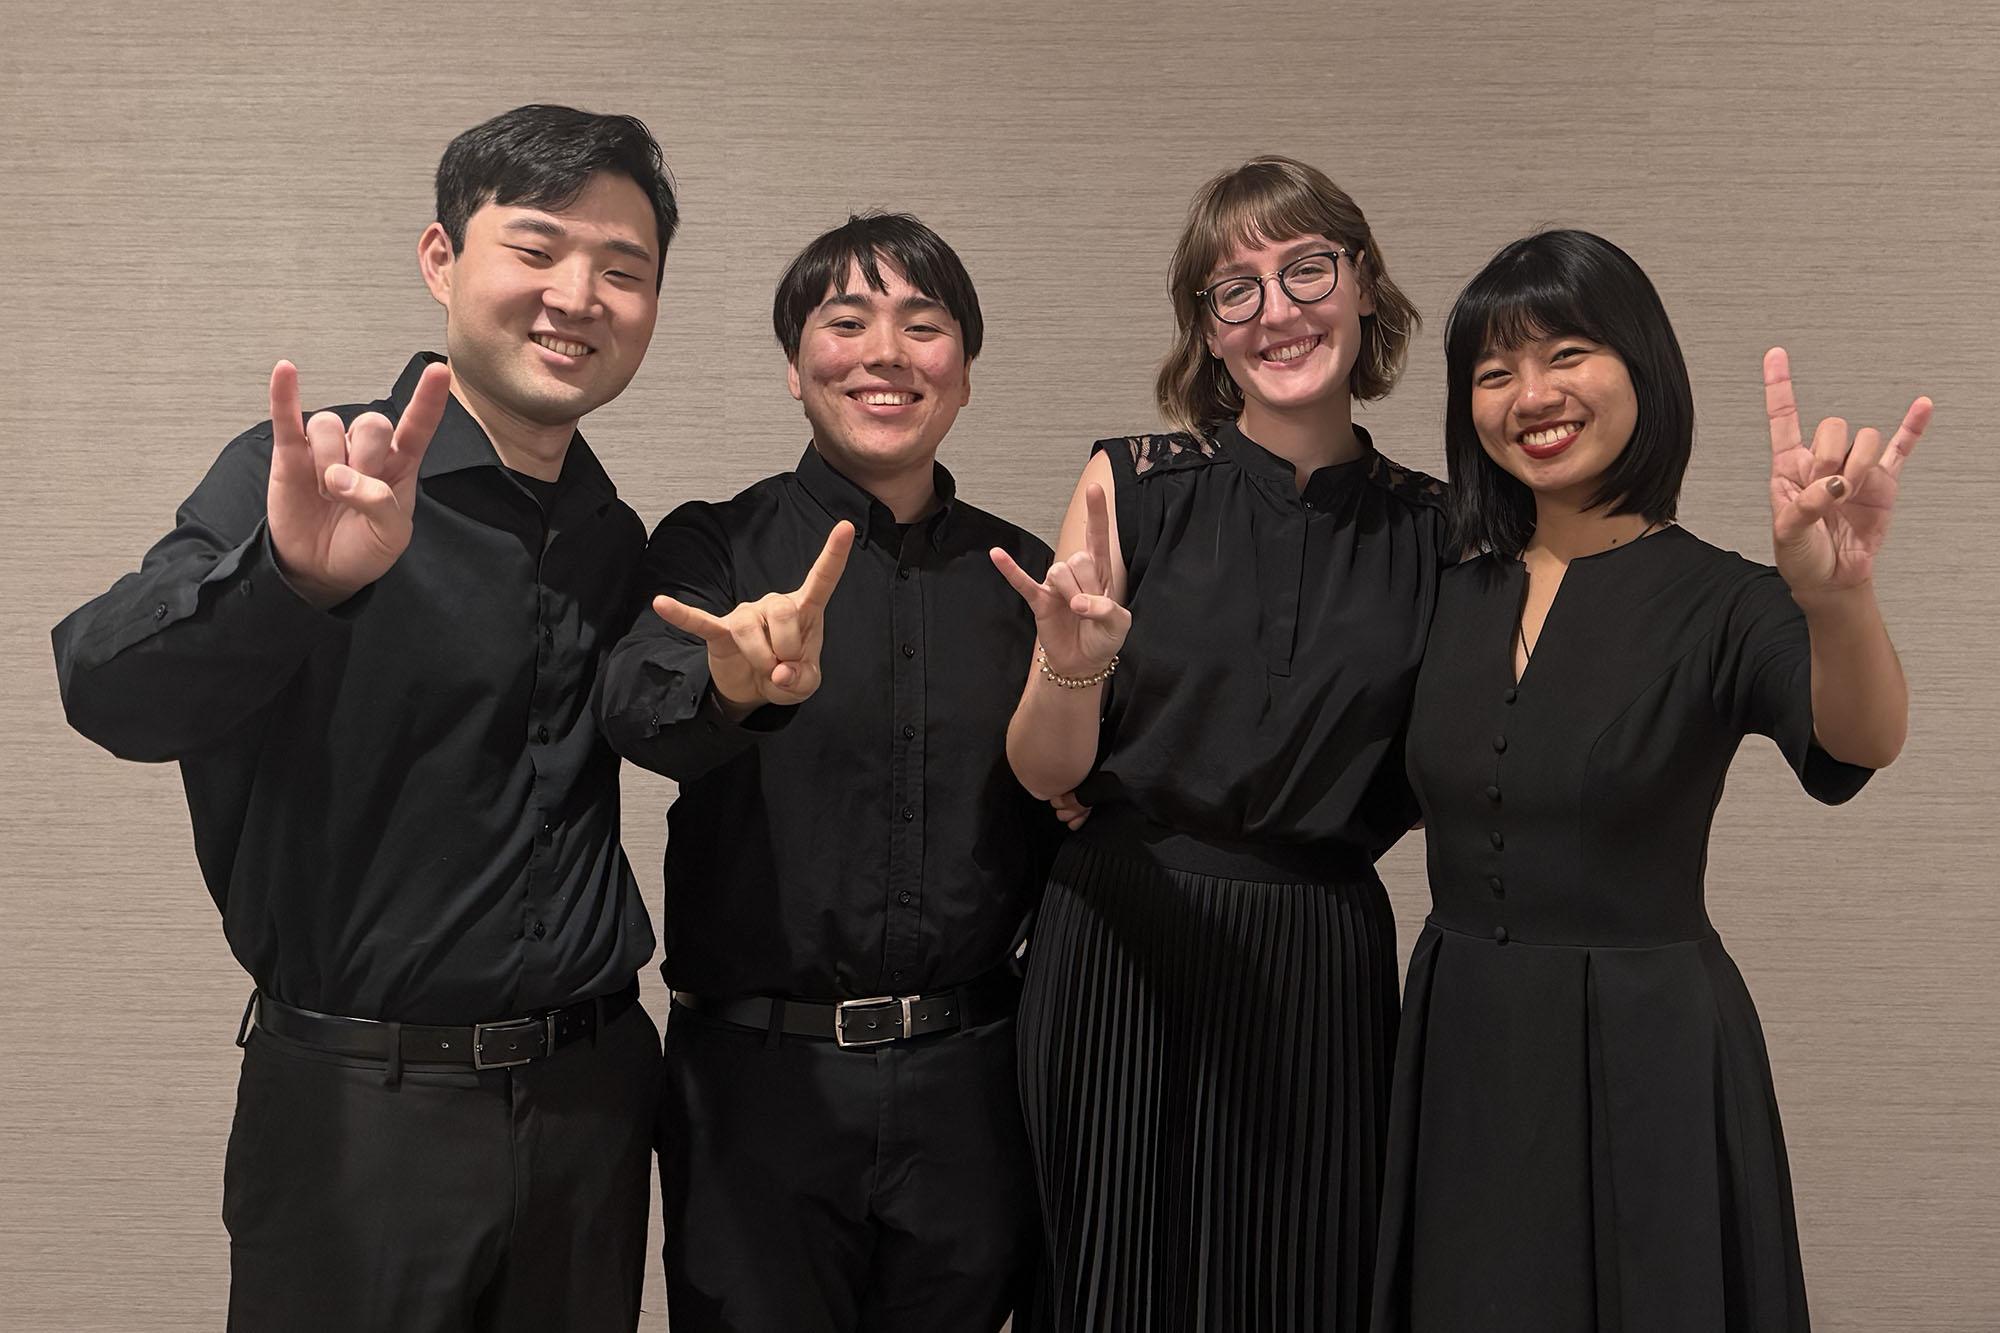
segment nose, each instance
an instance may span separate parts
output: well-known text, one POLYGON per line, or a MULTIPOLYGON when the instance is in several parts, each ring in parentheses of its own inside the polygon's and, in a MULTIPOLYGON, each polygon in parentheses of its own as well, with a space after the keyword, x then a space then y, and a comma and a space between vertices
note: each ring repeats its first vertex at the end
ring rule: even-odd
POLYGON ((580 255, 551 268, 543 299, 549 308, 571 318, 582 319, 596 318, 600 311, 595 274, 586 257, 580 255))
POLYGON ((869 366, 900 366, 906 363, 906 354, 901 336, 892 321, 873 321, 863 337, 862 350, 863 364, 869 366))
POLYGON ((1521 371, 1515 405, 1518 415, 1532 416, 1559 406, 1566 395, 1555 377, 1539 366, 1528 366, 1521 371))
POLYGON ((1299 307, 1292 299, 1276 273, 1262 277, 1263 299, 1259 323, 1271 325, 1281 325, 1295 318, 1299 312, 1299 307))

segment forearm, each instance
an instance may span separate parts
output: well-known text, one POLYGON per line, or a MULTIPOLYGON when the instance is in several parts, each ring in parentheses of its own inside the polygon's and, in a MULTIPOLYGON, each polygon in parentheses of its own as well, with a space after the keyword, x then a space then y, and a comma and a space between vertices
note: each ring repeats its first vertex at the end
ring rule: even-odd
POLYGON ((1072 790, 1087 777, 1096 760, 1104 684, 1067 689, 1045 678, 1038 666, 1031 667, 1026 687, 1008 728, 1006 747, 1010 765, 1022 786, 1038 799, 1046 800, 1072 790))
POLYGON ((705 645, 642 624, 606 658, 598 700, 600 728, 613 749, 627 760, 680 782, 697 779, 755 744, 760 736, 781 727, 794 710, 772 706, 747 711, 718 698, 711 686, 705 645))
POLYGON ((1815 739, 1829 755, 1844 762, 1870 768, 1885 767, 1897 757, 1907 735, 1909 699, 1907 684, 1869 583, 1852 588, 1795 598, 1806 617, 1811 643, 1811 683, 1815 739))

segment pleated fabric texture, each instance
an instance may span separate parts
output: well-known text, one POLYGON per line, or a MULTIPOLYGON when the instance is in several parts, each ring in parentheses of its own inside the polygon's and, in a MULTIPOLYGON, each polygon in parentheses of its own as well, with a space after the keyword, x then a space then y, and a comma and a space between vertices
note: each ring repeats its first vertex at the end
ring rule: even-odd
POLYGON ((1381 883, 1363 863, 1334 884, 1270 878, 1272 866, 1210 849, 1199 859, 1202 871, 1248 870, 1265 879, 1195 871, 1161 863, 1156 850, 1083 835, 1069 840, 1055 867, 1034 937, 1020 1019, 1022 1091, 1051 1252, 1053 1278, 1045 1324, 1064 1333, 1173 1333, 1189 1330, 1343 1333, 1364 1327, 1374 1258, 1389 1078, 1397 1017, 1394 924, 1381 883))
POLYGON ((1645 948, 1508 943, 1443 928, 1432 921, 1418 938, 1409 969, 1393 1102, 1376 1325, 1378 1333, 1584 1333, 1803 1333, 1809 1326, 1786 1154, 1761 1026, 1740 974, 1715 935, 1645 948))

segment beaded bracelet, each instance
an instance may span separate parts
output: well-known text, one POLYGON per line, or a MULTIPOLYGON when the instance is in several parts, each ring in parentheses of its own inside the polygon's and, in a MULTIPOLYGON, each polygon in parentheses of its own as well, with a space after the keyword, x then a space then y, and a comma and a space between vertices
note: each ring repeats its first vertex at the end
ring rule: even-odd
POLYGON ((1049 664, 1045 647, 1038 644, 1036 658, 1042 676, 1052 683, 1064 689, 1082 689, 1100 685, 1114 673, 1119 663, 1119 656, 1115 654, 1107 665, 1092 675, 1084 677, 1068 677, 1056 673, 1049 664))

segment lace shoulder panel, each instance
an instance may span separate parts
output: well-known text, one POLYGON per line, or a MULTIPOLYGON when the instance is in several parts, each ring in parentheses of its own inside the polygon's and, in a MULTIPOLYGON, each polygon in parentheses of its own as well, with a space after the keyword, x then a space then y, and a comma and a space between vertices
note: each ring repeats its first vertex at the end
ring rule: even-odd
POLYGON ((1370 472, 1370 480, 1407 502, 1443 509, 1448 503, 1448 484, 1417 470, 1405 467, 1377 452, 1374 457, 1370 472))
POLYGON ((1212 439, 1184 432, 1117 437, 1098 442, 1098 448, 1123 450, 1128 453, 1135 475, 1142 477, 1157 471, 1204 465, 1218 457, 1218 447, 1212 439))

